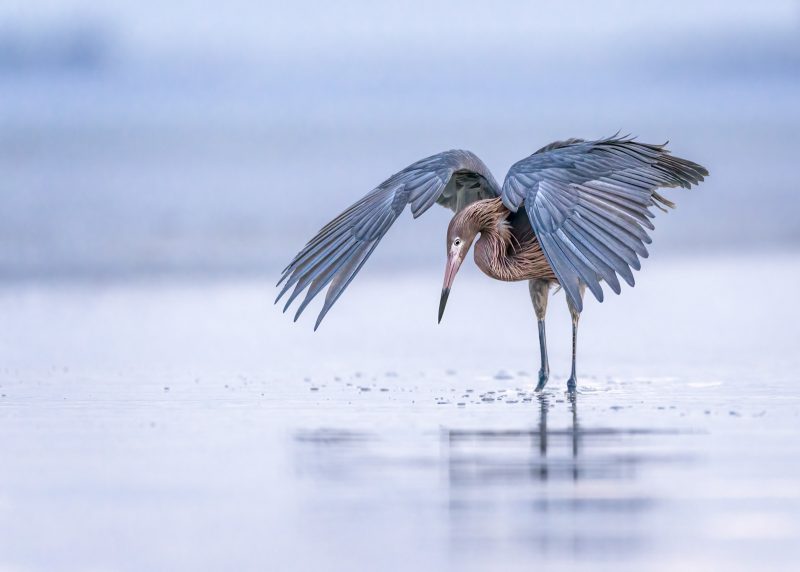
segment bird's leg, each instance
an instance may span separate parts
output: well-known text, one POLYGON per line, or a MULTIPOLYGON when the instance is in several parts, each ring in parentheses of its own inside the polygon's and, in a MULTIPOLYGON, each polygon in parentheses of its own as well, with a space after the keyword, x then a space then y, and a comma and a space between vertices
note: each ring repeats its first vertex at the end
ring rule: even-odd
POLYGON ((537 279, 529 280, 529 290, 535 313, 537 318, 541 360, 541 364, 539 372, 539 380, 535 391, 540 391, 544 389, 549 377, 549 367, 546 344, 545 323, 545 318, 550 286, 550 282, 547 280, 537 279))
MULTIPOLYGON (((577 335, 580 313, 567 298, 569 308, 572 320, 572 361, 571 374, 567 384, 567 388, 570 393, 574 393, 577 387, 576 370, 577 335)), ((583 298, 585 287, 582 283, 579 288, 580 297, 583 298)))
POLYGON ((576 373, 576 362, 577 340, 577 335, 580 313, 571 309, 572 323, 572 353, 571 374, 567 382, 567 388, 570 393, 575 392, 577 386, 576 373))

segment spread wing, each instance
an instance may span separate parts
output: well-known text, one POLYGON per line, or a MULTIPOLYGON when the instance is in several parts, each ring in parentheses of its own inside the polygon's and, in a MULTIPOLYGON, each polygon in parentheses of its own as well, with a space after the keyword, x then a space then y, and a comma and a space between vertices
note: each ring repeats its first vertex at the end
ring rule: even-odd
POLYGON ((616 294, 620 292, 619 274, 630 286, 635 285, 631 269, 640 270, 639 256, 648 257, 645 245, 652 242, 645 229, 654 229, 650 207, 675 207, 672 203, 656 192, 659 187, 690 187, 704 179, 709 172, 698 164, 670 155, 664 145, 650 145, 615 136, 597 141, 570 140, 551 144, 513 165, 507 175, 502 188, 502 201, 513 212, 523 205, 547 259, 574 308, 582 310, 580 285, 585 284, 600 302, 604 299, 600 281, 604 279, 616 294))
POLYGON ((473 201, 500 196, 500 188, 489 170, 479 158, 469 151, 451 150, 420 160, 389 178, 322 228, 294 258, 284 270, 278 285, 285 282, 276 302, 294 285, 293 290, 286 303, 284 312, 304 289, 306 294, 295 315, 295 321, 315 296, 328 286, 324 304, 316 321, 315 330, 332 306, 359 271, 390 227, 409 204, 415 219, 436 202, 457 211, 473 201))

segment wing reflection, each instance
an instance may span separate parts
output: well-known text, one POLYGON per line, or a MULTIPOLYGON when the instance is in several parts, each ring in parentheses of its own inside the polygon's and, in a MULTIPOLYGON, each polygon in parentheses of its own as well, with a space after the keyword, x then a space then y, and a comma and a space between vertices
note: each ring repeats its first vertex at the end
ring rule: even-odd
POLYGON ((660 456, 637 445, 637 440, 649 436, 678 434, 678 431, 646 429, 599 427, 582 427, 578 413, 578 398, 572 394, 568 399, 570 425, 563 428, 548 428, 548 414, 553 407, 550 395, 537 394, 539 417, 536 429, 486 430, 443 429, 443 439, 446 444, 450 483, 457 484, 476 482, 534 480, 569 479, 577 482, 583 479, 613 479, 634 478, 637 467, 643 463, 674 460, 669 456, 660 456))
POLYGON ((662 436, 679 432, 664 430, 589 426, 581 423, 577 395, 565 400, 552 394, 536 394, 538 420, 525 429, 441 428, 439 442, 429 434, 410 431, 373 433, 326 429, 299 432, 296 436, 298 467, 302 476, 320 483, 336 483, 336 495, 358 498, 359 506, 372 506, 377 513, 387 509, 387 498, 393 498, 393 510, 430 513, 443 508, 450 540, 459 551, 482 547, 501 547, 510 542, 540 551, 591 554, 637 550, 646 540, 648 528, 645 523, 657 501, 637 477, 643 467, 686 460, 685 456, 663 453, 662 436))

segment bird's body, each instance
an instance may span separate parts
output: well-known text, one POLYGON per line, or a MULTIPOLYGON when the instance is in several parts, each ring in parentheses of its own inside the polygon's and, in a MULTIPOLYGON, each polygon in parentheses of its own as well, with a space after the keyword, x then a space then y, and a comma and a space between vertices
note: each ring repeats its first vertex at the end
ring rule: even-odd
POLYGON ((671 156, 663 145, 650 145, 617 136, 596 141, 573 139, 552 143, 512 166, 501 188, 483 162, 471 152, 458 150, 444 152, 416 162, 385 181, 321 229, 284 270, 280 283, 286 281, 278 300, 293 286, 285 311, 303 290, 307 293, 295 316, 295 321, 320 290, 328 289, 315 329, 407 205, 415 218, 436 202, 455 211, 447 231, 447 263, 439 310, 440 322, 455 275, 474 241, 474 262, 489 277, 504 281, 527 280, 538 324, 541 358, 538 389, 542 389, 549 378, 544 322, 550 288, 556 283, 564 289, 573 323, 573 357, 568 389, 576 389, 575 358, 578 320, 583 307, 583 293, 587 287, 599 301, 603 301, 602 281, 618 294, 621 289, 619 278, 634 286, 632 270, 640 270, 639 257, 647 257, 646 244, 652 242, 646 230, 653 230, 651 206, 663 209, 675 206, 657 192, 658 187, 688 187, 701 181, 709 172, 698 164, 671 156))

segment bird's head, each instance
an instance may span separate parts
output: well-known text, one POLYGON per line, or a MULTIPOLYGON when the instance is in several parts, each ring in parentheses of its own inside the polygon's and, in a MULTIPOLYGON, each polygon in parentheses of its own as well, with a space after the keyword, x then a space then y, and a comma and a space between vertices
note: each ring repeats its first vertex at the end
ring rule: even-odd
POLYGON ((439 308, 438 321, 441 322, 451 287, 455 277, 475 238, 479 231, 479 226, 470 208, 468 208, 461 211, 453 217, 448 227, 446 244, 447 252, 447 261, 439 308))

